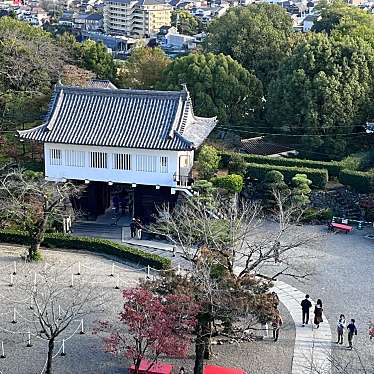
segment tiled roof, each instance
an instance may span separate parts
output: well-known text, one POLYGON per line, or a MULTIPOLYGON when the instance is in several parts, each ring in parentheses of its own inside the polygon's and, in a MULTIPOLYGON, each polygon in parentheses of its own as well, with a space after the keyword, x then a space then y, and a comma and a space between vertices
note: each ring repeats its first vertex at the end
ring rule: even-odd
POLYGON ((241 151, 245 153, 259 155, 275 155, 288 152, 294 152, 296 151, 292 148, 279 144, 268 142, 263 139, 263 137, 254 137, 256 138, 242 139, 241 142, 241 151))
POLYGON ((153 91, 70 87, 58 85, 55 89, 45 123, 32 129, 18 132, 21 139, 52 143, 105 146, 170 150, 185 150, 198 147, 206 138, 216 125, 216 118, 203 118, 194 116, 188 90, 176 91, 153 91))

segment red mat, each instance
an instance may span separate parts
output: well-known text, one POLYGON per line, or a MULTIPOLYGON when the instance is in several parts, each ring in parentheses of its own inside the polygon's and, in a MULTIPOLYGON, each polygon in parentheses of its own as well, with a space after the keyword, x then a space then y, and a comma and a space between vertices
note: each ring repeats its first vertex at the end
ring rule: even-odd
POLYGON ((216 366, 206 366, 204 369, 204 374, 246 374, 246 372, 241 369, 231 368, 227 368, 216 366))

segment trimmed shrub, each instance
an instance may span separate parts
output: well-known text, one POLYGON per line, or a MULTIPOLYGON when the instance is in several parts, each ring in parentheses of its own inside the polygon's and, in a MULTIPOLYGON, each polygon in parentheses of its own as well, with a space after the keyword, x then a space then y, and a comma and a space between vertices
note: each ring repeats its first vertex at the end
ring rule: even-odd
MULTIPOLYGON (((323 169, 327 170, 330 176, 339 176, 339 173, 342 168, 340 162, 336 161, 326 162, 322 161, 306 160, 293 158, 275 157, 256 155, 244 154, 240 154, 243 159, 248 163, 265 164, 288 167, 299 167, 301 173, 303 168, 316 169, 323 169)), ((221 167, 227 167, 231 159, 236 153, 225 152, 221 152, 221 167)))
POLYGON ((245 175, 246 167, 246 162, 242 156, 242 155, 238 153, 234 153, 228 162, 228 163, 227 167, 230 174, 237 174, 243 176, 245 175))
POLYGON ((215 187, 217 187, 222 188, 226 190, 230 193, 240 193, 243 187, 243 177, 240 175, 234 174, 230 174, 226 176, 220 176, 212 179, 211 181, 215 187))
POLYGON ((290 183, 295 175, 301 173, 306 174, 308 178, 312 181, 313 186, 319 188, 323 188, 326 186, 328 179, 328 174, 327 170, 323 169, 316 169, 296 167, 289 167, 273 165, 263 164, 247 163, 246 176, 254 178, 261 180, 265 178, 266 173, 273 170, 278 171, 282 173, 285 179, 286 183, 290 183))
MULTIPOLYGON (((148 253, 136 248, 119 244, 108 240, 86 237, 73 236, 68 234, 56 233, 47 233, 42 244, 43 246, 53 248, 60 248, 80 250, 84 250, 112 255, 137 263, 157 269, 167 269, 171 267, 171 263, 170 259, 148 253)), ((26 245, 30 244, 31 241, 27 234, 23 232, 10 230, 0 230, 0 242, 12 243, 26 245)))
POLYGON ((339 179, 340 183, 350 186, 359 192, 365 193, 374 192, 374 173, 370 172, 364 172, 349 170, 343 170, 340 172, 339 179))
POLYGON ((217 149, 212 146, 204 145, 201 149, 198 156, 197 161, 197 166, 199 173, 200 178, 205 179, 210 179, 218 170, 220 159, 217 149))

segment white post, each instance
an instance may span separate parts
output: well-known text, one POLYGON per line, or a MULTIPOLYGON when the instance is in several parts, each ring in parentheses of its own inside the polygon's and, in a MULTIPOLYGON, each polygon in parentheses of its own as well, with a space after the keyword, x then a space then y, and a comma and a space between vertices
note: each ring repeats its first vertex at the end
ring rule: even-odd
POLYGON ((62 349, 61 356, 65 356, 66 355, 65 350, 65 339, 63 339, 62 342, 62 349))
POLYGON ((79 261, 78 263, 78 271, 77 275, 81 275, 81 265, 79 261))
POLYGON ((147 265, 147 278, 151 277, 150 276, 150 267, 151 266, 147 265))
POLYGON ((179 263, 177 269, 177 274, 180 274, 181 270, 181 267, 179 263))
POLYGON ((81 323, 81 328, 80 332, 81 336, 83 334, 85 334, 84 329, 84 322, 82 318, 81 323))
POLYGON ((17 323, 16 316, 16 308, 13 308, 13 319, 11 323, 13 323, 13 324, 17 323))
POLYGON ((29 330, 28 335, 28 340, 27 347, 32 347, 31 340, 31 333, 29 330))
POLYGON ((14 278, 13 274, 10 274, 10 282, 9 286, 11 287, 14 285, 13 276, 14 278))
POLYGON ((74 285, 74 275, 72 271, 71 278, 71 283, 70 287, 72 288, 74 285))
POLYGON ((117 276, 116 285, 115 289, 119 289, 120 287, 119 288, 120 281, 120 277, 118 273, 117 276))
POLYGON ((110 276, 114 276, 114 271, 115 265, 113 261, 112 263, 112 267, 110 276))
POLYGON ((30 299, 30 305, 29 307, 32 311, 33 307, 33 296, 31 296, 30 299))
POLYGON ((4 344, 2 340, 1 343, 1 354, 0 358, 6 358, 4 347, 4 344))
POLYGON ((17 273, 17 265, 15 260, 14 263, 14 268, 13 275, 16 275, 17 273))
POLYGON ((35 271, 34 276, 34 285, 36 288, 37 280, 37 274, 35 271))

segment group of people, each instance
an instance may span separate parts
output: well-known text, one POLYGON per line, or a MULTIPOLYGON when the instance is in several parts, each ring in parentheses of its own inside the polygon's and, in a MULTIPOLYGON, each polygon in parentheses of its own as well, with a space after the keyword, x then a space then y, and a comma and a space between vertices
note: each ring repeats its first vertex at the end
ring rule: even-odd
POLYGON ((142 237, 143 224, 139 218, 133 218, 130 224, 130 226, 131 238, 135 238, 135 237, 140 240, 142 237))
MULTIPOLYGON (((345 314, 341 314, 337 322, 337 344, 343 344, 344 334, 345 330, 347 330, 348 344, 347 348, 352 349, 353 338, 357 333, 357 328, 355 324, 355 319, 351 319, 348 325, 346 325, 346 319, 344 315, 345 314)), ((309 312, 312 305, 311 300, 310 302, 308 293, 301 302, 302 312, 302 327, 309 323, 309 312)), ((322 300, 318 299, 315 306, 314 311, 314 323, 317 329, 319 326, 323 321, 323 311, 322 300)))

